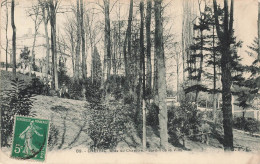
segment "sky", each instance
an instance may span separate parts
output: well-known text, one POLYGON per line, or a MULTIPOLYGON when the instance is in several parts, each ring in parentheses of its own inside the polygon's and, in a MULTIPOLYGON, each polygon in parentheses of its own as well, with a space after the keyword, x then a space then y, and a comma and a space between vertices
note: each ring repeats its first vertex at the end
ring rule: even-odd
MULTIPOLYGON (((234 13, 234 26, 236 35, 247 45, 251 43, 253 38, 257 35, 257 0, 235 0, 234 13)), ((16 0, 17 5, 15 9, 15 22, 17 29, 17 36, 20 36, 27 32, 27 29, 32 28, 33 30, 33 23, 30 17, 26 17, 26 12, 33 3, 35 3, 35 0, 16 0)), ((181 33, 181 24, 182 0, 171 0, 170 4, 167 11, 167 15, 168 13, 173 16, 174 22, 174 29, 177 33, 181 33)), ((128 5, 127 7, 128 0, 120 0, 121 4, 127 4, 122 6, 121 12, 122 16, 127 15, 128 5)), ((70 5, 71 3, 75 3, 75 0, 71 0, 72 2, 67 1, 69 0, 62 0, 60 5, 70 5)), ((5 7, 1 7, 1 20, 2 18, 1 24, 4 21, 5 7)), ((9 21, 9 38, 11 38, 12 30, 11 31, 10 19, 9 21)), ((65 19, 62 15, 58 17, 58 22, 63 22, 61 21, 65 19)), ((1 42, 4 38, 4 32, 1 28, 1 42)), ((222 3, 223 0, 219 0, 219 3, 222 3)), ((43 26, 42 24, 41 29, 43 33, 43 26)), ((117 10, 115 6, 112 10, 117 10)), ((166 0, 165 3, 168 3, 169 0, 166 0)), ((9 11, 9 19, 10 17, 10 9, 9 11)), ((113 12, 110 16, 113 17, 113 12)), ((193 0, 196 1, 198 0, 193 0)))

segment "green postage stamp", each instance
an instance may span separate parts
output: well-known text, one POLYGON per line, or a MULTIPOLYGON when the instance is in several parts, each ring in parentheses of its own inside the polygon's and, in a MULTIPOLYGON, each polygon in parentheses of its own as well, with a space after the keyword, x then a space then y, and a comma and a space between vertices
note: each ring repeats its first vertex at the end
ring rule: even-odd
POLYGON ((40 119, 28 117, 18 116, 15 117, 14 130, 12 148, 11 157, 21 159, 31 159, 40 161, 44 161, 46 152, 48 136, 49 126, 49 120, 40 119))

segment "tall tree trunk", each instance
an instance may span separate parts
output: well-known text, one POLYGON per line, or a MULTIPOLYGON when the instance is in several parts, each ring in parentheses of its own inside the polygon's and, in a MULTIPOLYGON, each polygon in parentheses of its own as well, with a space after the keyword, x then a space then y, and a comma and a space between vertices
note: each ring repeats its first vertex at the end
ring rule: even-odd
POLYGON ((12 43, 12 47, 13 67, 12 71, 13 75, 13 79, 17 78, 16 77, 16 28, 14 18, 15 1, 16 0, 12 0, 11 7, 11 25, 13 30, 12 43))
POLYGON ((147 48, 146 50, 147 54, 146 52, 147 58, 147 66, 146 64, 147 73, 146 88, 146 92, 147 94, 151 94, 152 86, 152 72, 151 55, 151 33, 150 35, 151 31, 151 12, 152 4, 152 0, 147 0, 146 18, 146 32, 147 48))
POLYGON ((79 73, 80 57, 80 53, 81 39, 81 35, 80 20, 80 15, 79 4, 79 0, 77 0, 77 10, 76 14, 77 20, 77 40, 76 47, 75 62, 75 82, 79 83, 77 82, 79 82, 79 73))
POLYGON ((125 38, 124 45, 124 56, 125 72, 126 78, 130 77, 129 76, 129 72, 128 72, 129 70, 128 59, 130 59, 131 51, 131 39, 132 25, 133 9, 133 0, 131 0, 130 3, 129 13, 128 20, 128 24, 125 38), (128 45, 128 56, 126 50, 126 49, 126 45, 128 45))
POLYGON ((70 33, 71 47, 72 61, 72 65, 73 75, 73 79, 75 79, 75 53, 74 55, 75 51, 75 47, 74 38, 73 32, 70 33))
POLYGON ((57 3, 56 1, 55 5, 53 0, 50 0, 50 16, 51 32, 51 42, 52 58, 52 65, 53 79, 55 90, 58 90, 59 86, 58 85, 58 79, 57 62, 57 55, 56 38, 56 10, 55 12, 57 3))
POLYGON ((104 4, 105 16, 105 53, 104 53, 106 57, 106 61, 104 61, 108 64, 106 65, 107 67, 107 79, 109 78, 111 70, 111 47, 110 30, 110 19, 109 12, 110 14, 109 7, 109 0, 104 0, 104 4))
POLYGON ((177 80, 177 102, 181 101, 180 100, 180 95, 179 91, 180 93, 179 79, 179 59, 180 61, 179 56, 179 52, 177 52, 176 55, 177 55, 176 58, 176 70, 177 78, 176 76, 177 80))
POLYGON ((87 76, 87 72, 86 57, 85 39, 86 38, 85 34, 84 19, 84 15, 83 0, 80 0, 80 4, 81 16, 81 22, 80 20, 81 25, 81 29, 82 45, 82 76, 83 80, 86 80, 87 76))
POLYGON ((158 90, 159 110, 159 117, 160 137, 160 144, 162 149, 167 149, 168 140, 167 121, 168 120, 167 116, 166 95, 166 74, 165 61, 163 43, 163 35, 162 14, 162 5, 161 7, 162 0, 155 0, 154 10, 155 14, 155 55, 157 56, 158 74, 158 90))
POLYGON ((94 65, 94 58, 95 52, 94 54, 95 49, 94 51, 95 47, 94 49, 95 40, 92 36, 92 32, 89 18, 89 17, 88 13, 86 16, 86 20, 87 26, 86 24, 87 28, 87 33, 89 38, 91 50, 91 80, 93 85, 94 81, 94 71, 95 73, 94 68, 95 68, 94 65))
POLYGON ((41 20, 39 20, 40 10, 39 5, 36 5, 34 10, 33 13, 33 14, 35 17, 35 19, 33 19, 34 23, 34 33, 35 31, 34 35, 32 49, 32 67, 33 71, 36 71, 35 56, 35 51, 34 53, 36 39, 38 30, 41 22, 41 20))
POLYGON ((144 45, 144 2, 145 1, 141 0, 140 5, 140 16, 141 20, 140 35, 140 58, 141 56, 140 65, 140 69, 142 73, 142 88, 143 90, 142 95, 143 93, 142 100, 143 105, 142 103, 143 122, 143 141, 143 148, 145 151, 146 147, 146 117, 145 100, 146 95, 145 88, 145 62, 144 45))
POLYGON ((9 42, 8 35, 8 23, 9 19, 8 16, 9 18, 8 13, 8 4, 6 0, 6 24, 5 29, 6 27, 5 32, 6 36, 5 34, 6 38, 6 71, 8 71, 8 51, 9 45, 8 47, 9 42))
POLYGON ((258 61, 260 61, 260 3, 258 0, 258 61))
POLYGON ((186 18, 187 12, 186 5, 186 1, 184 1, 186 0, 182 1, 183 6, 183 10, 182 25, 182 63, 183 71, 182 69, 183 82, 184 84, 185 79, 186 63, 185 64, 186 56, 186 48, 185 44, 186 34, 185 35, 186 31, 186 20, 187 22, 186 18))
POLYGON ((41 5, 42 15, 44 23, 45 36, 46 46, 46 77, 48 77, 49 69, 49 54, 50 56, 49 52, 50 48, 49 42, 48 29, 48 21, 46 17, 45 9, 46 5, 47 5, 45 1, 43 2, 40 1, 42 0, 39 0, 39 2, 41 5))
POLYGON ((36 21, 35 23, 35 31, 33 41, 32 50, 31 54, 32 52, 32 67, 33 71, 37 71, 36 70, 35 67, 36 69, 35 58, 35 52, 34 51, 36 39, 37 34, 36 21))
POLYGON ((213 118, 215 125, 216 123, 216 117, 217 107, 216 88, 216 57, 215 42, 215 26, 213 23, 213 46, 212 44, 213 48, 213 72, 214 70, 213 75, 213 118))
POLYGON ((119 48, 118 43, 118 38, 116 32, 116 26, 114 26, 113 34, 112 38, 114 39, 112 40, 113 46, 113 51, 111 52, 112 54, 112 62, 113 74, 116 75, 117 73, 117 58, 116 60, 117 56, 117 53, 119 48))
POLYGON ((217 4, 216 0, 213 0, 214 12, 217 33, 220 41, 221 63, 221 70, 222 94, 223 107, 222 105, 223 116, 224 139, 223 145, 225 150, 226 151, 232 151, 234 150, 233 145, 233 128, 232 130, 233 123, 231 99, 231 85, 232 81, 231 76, 231 53, 230 46, 232 42, 233 36, 233 12, 234 0, 231 0, 231 4, 230 13, 228 10, 228 0, 224 0, 224 11, 223 30, 219 29, 221 28, 220 26, 218 13, 217 4))

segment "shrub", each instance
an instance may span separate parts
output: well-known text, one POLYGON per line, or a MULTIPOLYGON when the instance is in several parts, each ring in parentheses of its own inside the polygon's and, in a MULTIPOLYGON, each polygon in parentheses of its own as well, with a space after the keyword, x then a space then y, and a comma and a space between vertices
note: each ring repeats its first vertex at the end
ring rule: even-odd
POLYGON ((105 83, 106 89, 106 93, 108 93, 112 94, 115 98, 117 100, 118 100, 123 97, 125 91, 126 85, 126 81, 125 76, 113 75, 112 75, 108 78, 110 79, 107 79, 105 83))
POLYGON ((83 88, 82 83, 72 82, 71 81, 69 88, 69 90, 70 98, 74 99, 79 100, 84 96, 82 92, 83 88))
POLYGON ((127 94, 123 96, 123 100, 125 104, 132 104, 134 101, 134 96, 130 93, 128 94, 127 94))
POLYGON ((157 127, 159 124, 159 120, 158 113, 159 115, 159 110, 158 106, 154 103, 150 103, 152 104, 147 104, 147 112, 148 110, 147 117, 147 125, 149 125, 153 127, 157 127))
POLYGON ((241 117, 234 117, 233 122, 233 126, 238 129, 244 129, 245 122, 245 118, 241 117))
POLYGON ((252 118, 247 118, 246 121, 245 125, 245 129, 244 130, 249 132, 251 134, 258 132, 259 132, 259 127, 260 123, 254 119, 252 118))
POLYGON ((9 146, 8 140, 11 136, 13 129, 14 117, 16 114, 19 115, 27 116, 32 114, 34 114, 29 111, 32 107, 33 99, 32 97, 34 96, 31 90, 31 88, 26 86, 24 81, 16 79, 11 81, 11 89, 6 91, 2 91, 1 94, 1 98, 2 118, 2 123, 1 121, 2 129, 2 146, 9 146))
POLYGON ((95 83, 92 84, 91 82, 87 82, 86 86, 86 90, 85 95, 87 101, 90 102, 91 105, 95 105, 100 104, 102 98, 102 94, 103 92, 100 88, 100 83, 93 82, 95 83))
POLYGON ((45 86, 43 82, 38 78, 33 78, 30 84, 30 88, 32 92, 32 93, 37 94, 43 94, 44 92, 44 88, 45 86))
POLYGON ((251 134, 258 132, 259 132, 259 130, 260 122, 253 118, 234 117, 233 122, 233 126, 238 129, 244 130, 250 133, 251 134))
POLYGON ((202 114, 197 110, 196 105, 186 101, 182 102, 180 107, 172 107, 168 112, 168 132, 170 137, 170 141, 174 143, 175 144, 179 144, 179 139, 182 139, 184 143, 184 141, 186 136, 192 139, 197 139, 196 134, 198 134, 202 132, 202 114))
POLYGON ((117 145, 118 143, 124 139, 124 135, 126 130, 126 125, 128 121, 128 115, 125 110, 121 107, 113 107, 116 109, 108 109, 107 107, 100 105, 96 105, 95 108, 94 108, 90 111, 91 113, 89 124, 89 128, 88 130, 90 138, 93 140, 93 145, 91 145, 92 150, 93 149, 114 149, 117 145))

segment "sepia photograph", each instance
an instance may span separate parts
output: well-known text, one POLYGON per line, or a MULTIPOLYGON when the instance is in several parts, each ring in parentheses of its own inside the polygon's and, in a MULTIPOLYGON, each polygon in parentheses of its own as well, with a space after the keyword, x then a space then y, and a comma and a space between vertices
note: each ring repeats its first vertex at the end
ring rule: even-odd
POLYGON ((112 163, 190 163, 211 164, 215 163, 260 164, 260 0, 0 0, 1 10, 0 21, 1 25, 0 84, 0 163, 6 164, 19 163, 112 163))

